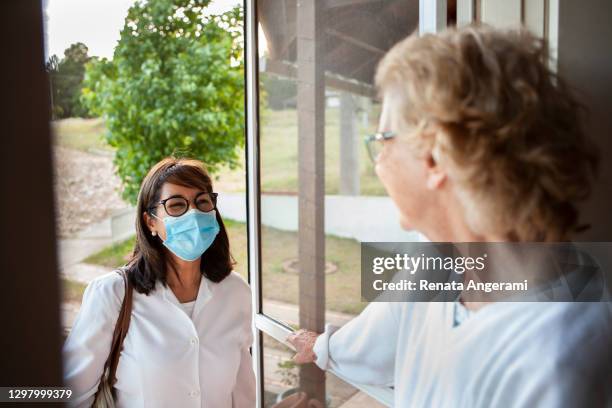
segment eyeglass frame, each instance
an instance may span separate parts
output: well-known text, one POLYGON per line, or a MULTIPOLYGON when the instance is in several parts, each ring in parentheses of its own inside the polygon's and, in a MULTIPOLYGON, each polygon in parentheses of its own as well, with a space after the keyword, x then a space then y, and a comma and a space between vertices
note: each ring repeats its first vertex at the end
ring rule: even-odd
POLYGON ((160 205, 163 205, 165 211, 168 216, 175 217, 179 217, 183 215, 188 211, 190 207, 190 203, 193 202, 195 207, 199 209, 197 205, 197 200, 201 195, 205 194, 209 194, 213 203, 213 207, 210 211, 217 209, 217 204, 218 192, 200 192, 195 196, 193 200, 189 200, 181 195, 174 195, 167 198, 158 202, 154 205, 147 207, 150 214, 151 210, 156 208, 160 205), (181 198, 187 202, 186 210, 180 214, 176 215, 173 215, 169 213, 166 207, 166 202, 171 199, 175 199, 176 198, 181 198))
POLYGON ((392 131, 383 131, 381 132, 377 132, 373 134, 368 135, 364 137, 364 140, 368 154, 373 163, 376 163, 378 156, 374 157, 372 149, 373 142, 379 142, 381 143, 386 140, 390 140, 398 135, 392 131))

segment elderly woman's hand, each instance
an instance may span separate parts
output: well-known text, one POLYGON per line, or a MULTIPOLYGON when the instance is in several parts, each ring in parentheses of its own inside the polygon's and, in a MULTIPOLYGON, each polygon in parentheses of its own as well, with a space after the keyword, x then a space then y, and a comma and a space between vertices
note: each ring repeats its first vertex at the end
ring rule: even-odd
POLYGON ((317 357, 313 350, 314 344, 318 336, 318 334, 314 332, 301 329, 291 334, 287 337, 287 341, 295 347, 296 353, 293 358, 293 361, 299 364, 304 364, 314 362, 317 357))

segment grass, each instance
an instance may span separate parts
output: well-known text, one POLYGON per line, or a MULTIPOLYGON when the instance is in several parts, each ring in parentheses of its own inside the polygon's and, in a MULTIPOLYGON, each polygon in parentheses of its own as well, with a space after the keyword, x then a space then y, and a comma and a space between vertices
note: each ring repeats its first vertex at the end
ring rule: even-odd
POLYGON ((128 260, 128 256, 130 255, 135 243, 135 236, 119 243, 113 244, 105 248, 100 251, 89 256, 82 262, 104 266, 110 268, 114 268, 125 264, 128 260))
POLYGON ((63 294, 62 292, 64 302, 81 302, 82 298, 86 285, 80 282, 79 282, 64 278, 62 278, 61 282, 63 289, 63 294))
MULTIPOLYGON (((298 193, 298 142, 297 111, 293 109, 278 111, 266 110, 262 123, 260 144, 261 150, 261 186, 263 192, 298 193)), ((55 141, 58 145, 83 151, 102 150, 112 152, 112 148, 105 143, 104 136, 105 128, 102 119, 84 119, 75 118, 55 121, 52 125, 55 136, 55 141)), ((339 166, 340 148, 339 109, 330 107, 326 111, 325 138, 325 194, 337 194, 339 190, 339 166)), ((357 126, 359 131, 356 137, 359 150, 360 180, 361 195, 385 195, 384 189, 375 174, 363 142, 364 135, 374 131, 374 127, 357 126)), ((241 160, 239 167, 234 170, 224 166, 215 177, 215 189, 225 192, 245 192, 245 182, 244 150, 237 153, 241 160)))
MULTIPOLYGON (((326 260, 334 263, 338 268, 335 273, 326 275, 326 306, 328 310, 353 314, 357 314, 368 304, 360 301, 360 246, 357 241, 333 236, 326 236, 326 260)), ((275 300, 294 304, 298 304, 299 284, 298 286, 299 275, 284 271, 282 267, 283 261, 297 258, 297 233, 262 226, 262 243, 263 295, 265 299, 275 300)), ((229 237, 232 253, 236 261, 234 270, 247 279, 247 247, 246 224, 229 220, 224 220, 229 237)), ((89 257, 84 262, 113 268, 123 265, 126 261, 134 245, 134 237, 116 245, 112 245, 89 257)))
MULTIPOLYGON (((326 275, 326 309, 334 311, 352 314, 358 314, 367 304, 360 301, 360 245, 356 240, 341 238, 328 235, 325 240, 326 261, 335 264, 338 268, 336 272, 326 275)), ((262 289, 264 298, 276 300, 294 304, 298 304, 299 288, 299 275, 285 272, 282 267, 282 262, 297 258, 298 250, 298 238, 296 232, 283 231, 268 227, 262 227, 262 289)))
MULTIPOLYGON (((275 191, 288 192, 298 192, 298 139, 297 112, 293 109, 280 111, 267 111, 260 135, 261 151, 260 155, 261 163, 261 175, 262 191, 267 192, 275 191)), ((339 188, 339 173, 340 142, 339 111, 335 108, 328 108, 326 112, 325 135, 325 194, 338 194, 339 188)), ((384 189, 376 176, 364 145, 363 138, 367 133, 375 131, 373 127, 368 128, 358 127, 359 131, 356 137, 359 150, 360 176, 360 190, 362 195, 385 195, 384 189)))
POLYGON ((99 150, 112 152, 113 148, 107 144, 104 138, 104 133, 106 129, 103 120, 100 118, 91 119, 73 118, 58 120, 51 122, 52 132, 54 136, 54 143, 60 146, 87 152, 94 150, 99 150))

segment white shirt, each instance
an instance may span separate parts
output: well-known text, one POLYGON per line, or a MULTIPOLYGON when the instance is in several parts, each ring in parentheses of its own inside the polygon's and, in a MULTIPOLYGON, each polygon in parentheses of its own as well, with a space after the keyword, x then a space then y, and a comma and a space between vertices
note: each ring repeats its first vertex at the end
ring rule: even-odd
POLYGON ((194 306, 195 304, 195 300, 193 301, 180 303, 180 306, 187 315, 192 319, 194 306))
MULTIPOLYGON (((249 349, 253 339, 250 288, 239 275, 233 272, 218 284, 203 277, 194 305, 193 318, 187 316, 171 289, 158 282, 149 296, 134 291, 131 321, 123 346, 116 374, 116 390, 118 407, 249 408, 255 407, 255 378, 249 349)), ((93 280, 85 289, 82 305, 71 332, 64 345, 64 376, 75 397, 72 406, 91 406, 110 348, 113 332, 124 294, 123 278, 114 271, 93 280)))
POLYGON ((394 403, 396 407, 505 407, 585 407, 604 406, 612 401, 612 310, 610 303, 545 303, 523 302, 488 304, 478 311, 469 313, 456 309, 458 303, 370 303, 362 313, 340 329, 329 325, 315 343, 316 363, 322 369, 332 368, 354 382, 382 386, 394 386, 394 403))

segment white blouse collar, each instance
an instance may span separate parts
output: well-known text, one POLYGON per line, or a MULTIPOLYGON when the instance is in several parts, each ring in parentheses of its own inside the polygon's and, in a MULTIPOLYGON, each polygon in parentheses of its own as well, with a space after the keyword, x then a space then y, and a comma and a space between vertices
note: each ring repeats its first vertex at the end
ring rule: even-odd
MULTIPOLYGON (((192 316, 195 317, 204 305, 212 298, 213 294, 214 283, 207 278, 203 274, 202 276, 199 287, 197 296, 195 302, 192 316)), ((180 307, 180 302, 172 290, 168 285, 165 286, 158 282, 160 289, 162 295, 164 299, 180 307)))

